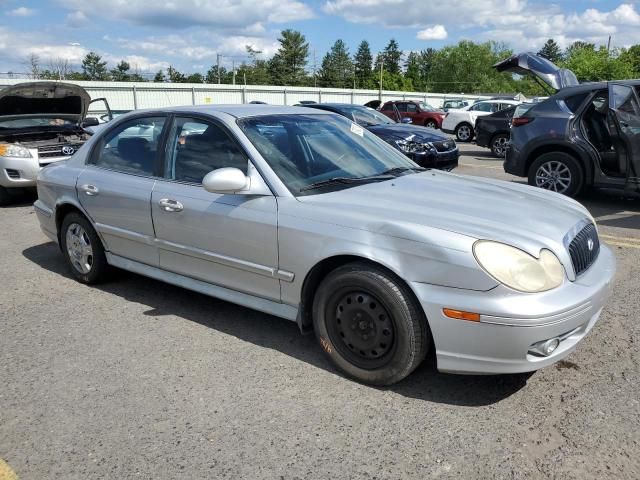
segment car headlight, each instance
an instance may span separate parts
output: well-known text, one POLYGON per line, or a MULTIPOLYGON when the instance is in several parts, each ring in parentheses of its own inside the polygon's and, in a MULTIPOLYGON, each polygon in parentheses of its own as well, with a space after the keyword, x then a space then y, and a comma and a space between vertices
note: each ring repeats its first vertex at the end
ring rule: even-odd
POLYGON ((490 241, 481 240, 474 243, 473 250, 476 260, 485 271, 499 282, 513 289, 524 292, 531 293, 541 292, 553 289, 561 285, 565 276, 564 268, 556 256, 549 250, 545 249, 541 250, 539 258, 534 257, 523 251, 505 244, 490 241))
POLYGON ((30 151, 28 149, 21 146, 10 144, 0 144, 0 157, 26 158, 32 158, 30 151))
POLYGON ((400 150, 406 153, 421 153, 431 149, 433 145, 420 143, 412 141, 402 140, 396 140, 396 144, 400 150))

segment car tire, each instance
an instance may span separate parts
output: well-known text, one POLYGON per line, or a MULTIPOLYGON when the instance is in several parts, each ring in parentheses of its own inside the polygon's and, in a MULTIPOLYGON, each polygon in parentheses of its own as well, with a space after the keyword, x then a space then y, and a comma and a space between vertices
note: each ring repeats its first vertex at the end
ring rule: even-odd
POLYGON ((433 120, 427 120, 424 125, 425 127, 434 129, 438 129, 437 123, 433 120))
POLYGON ((0 207, 9 205, 11 202, 11 196, 8 191, 5 187, 0 186, 0 207))
POLYGON ((557 192, 572 197, 579 195, 583 189, 584 185, 584 176, 582 168, 576 159, 570 154, 563 152, 551 152, 543 154, 539 157, 531 164, 528 174, 528 184, 534 186, 557 192))
POLYGON ((424 359, 430 344, 430 333, 424 313, 412 293, 399 278, 388 272, 364 263, 352 263, 338 268, 327 275, 321 283, 315 295, 313 305, 313 320, 315 335, 325 353, 336 367, 350 377, 366 384, 384 386, 398 382, 411 373, 424 359))
POLYGON ((456 139, 461 142, 469 142, 473 139, 474 135, 473 128, 469 123, 460 123, 455 129, 456 139))
POLYGON ((490 147, 493 155, 499 158, 504 158, 506 153, 506 146, 510 138, 509 134, 500 133, 494 136, 491 141, 490 147))
POLYGON ((74 277, 82 283, 89 284, 98 283, 106 278, 109 266, 106 260, 105 251, 101 241, 93 227, 85 217, 73 211, 64 217, 60 231, 61 248, 64 256, 74 277))

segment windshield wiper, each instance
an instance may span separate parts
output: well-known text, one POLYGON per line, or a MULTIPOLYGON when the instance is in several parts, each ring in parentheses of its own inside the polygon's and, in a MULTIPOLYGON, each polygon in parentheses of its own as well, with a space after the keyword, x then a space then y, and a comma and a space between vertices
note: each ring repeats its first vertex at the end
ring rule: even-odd
POLYGON ((370 176, 360 177, 335 177, 325 180, 316 182, 300 188, 299 191, 302 192, 317 188, 328 186, 345 184, 364 183, 371 181, 380 181, 389 180, 395 178, 394 175, 383 173, 370 176))
POLYGON ((377 175, 397 175, 406 172, 410 171, 413 172, 420 172, 428 170, 422 167, 394 167, 384 171, 377 175))

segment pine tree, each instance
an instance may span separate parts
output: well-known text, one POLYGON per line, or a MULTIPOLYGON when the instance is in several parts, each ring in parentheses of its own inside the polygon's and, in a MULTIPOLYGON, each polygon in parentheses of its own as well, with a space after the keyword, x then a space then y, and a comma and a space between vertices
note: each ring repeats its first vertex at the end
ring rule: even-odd
POLYGON ((116 67, 111 70, 111 77, 113 81, 129 81, 131 77, 129 73, 130 68, 130 64, 126 61, 122 60, 116 67))
POLYGON ((405 64, 405 72, 404 76, 406 79, 411 81, 413 87, 417 90, 424 90, 423 84, 424 84, 421 74, 420 69, 420 55, 415 52, 410 52, 407 57, 405 64))
POLYGON ((562 53, 559 46, 554 39, 548 39, 545 44, 542 48, 537 54, 549 60, 554 63, 559 63, 562 59, 562 53))
POLYGON ((271 78, 275 84, 282 85, 303 85, 305 82, 305 68, 307 61, 309 46, 304 35, 297 31, 289 29, 282 31, 279 40, 280 46, 277 52, 269 62, 268 69, 271 78))
POLYGON ((391 39, 390 41, 383 51, 384 69, 386 71, 393 74, 397 74, 400 73, 400 63, 402 52, 400 51, 398 42, 394 39, 391 39))
POLYGON ((164 70, 159 70, 155 75, 153 81, 156 82, 164 82, 166 81, 166 77, 163 71, 164 70))
POLYGON ((320 85, 325 87, 348 88, 352 86, 353 76, 353 71, 354 67, 349 55, 348 49, 343 41, 339 39, 334 44, 329 52, 324 56, 319 74, 320 85))
POLYGON ((358 88, 367 88, 372 78, 372 64, 373 58, 370 49, 369 43, 364 39, 360 44, 354 58, 354 72, 358 88))
POLYGON ((108 62, 102 61, 102 57, 93 51, 86 55, 82 62, 82 68, 84 77, 88 80, 107 80, 109 76, 106 66, 108 62))

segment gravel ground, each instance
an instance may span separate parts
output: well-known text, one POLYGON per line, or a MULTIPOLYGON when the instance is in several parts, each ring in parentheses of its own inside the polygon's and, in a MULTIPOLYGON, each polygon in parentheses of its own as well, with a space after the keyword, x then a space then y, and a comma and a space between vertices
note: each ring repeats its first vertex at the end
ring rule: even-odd
MULTIPOLYGON (((613 246, 619 262, 614 293, 595 329, 567 360, 531 375, 469 377, 439 374, 428 361, 406 380, 391 388, 370 388, 345 379, 334 371, 311 336, 301 336, 293 323, 124 272, 100 287, 88 287, 71 280, 58 249, 41 234, 29 202, 0 210, 0 456, 22 479, 167 478, 383 479, 466 478, 640 478, 640 325, 634 312, 640 307, 640 201, 598 192, 585 202, 599 220, 602 238, 613 246)), ((464 145, 459 173, 514 179, 502 173, 500 163, 473 145, 464 145)))

